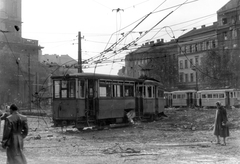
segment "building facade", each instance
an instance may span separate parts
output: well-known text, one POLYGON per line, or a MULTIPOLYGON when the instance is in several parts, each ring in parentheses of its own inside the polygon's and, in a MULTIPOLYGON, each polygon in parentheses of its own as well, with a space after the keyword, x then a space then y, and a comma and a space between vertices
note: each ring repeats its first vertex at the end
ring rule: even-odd
POLYGON ((178 79, 177 62, 177 45, 175 39, 170 42, 165 42, 162 40, 157 40, 156 44, 153 41, 144 45, 126 56, 125 61, 125 75, 137 78, 142 77, 146 77, 153 78, 161 82, 162 82, 165 87, 166 90, 173 90, 174 88, 177 84, 178 79))
POLYGON ((183 35, 178 38, 178 46, 179 44, 178 51, 178 62, 179 68, 178 66, 179 74, 179 83, 178 88, 181 89, 195 89, 197 90, 201 88, 204 88, 204 83, 199 81, 200 73, 204 73, 201 69, 200 67, 202 58, 209 53, 209 51, 213 50, 218 48, 217 33, 217 22, 212 25, 207 27, 204 25, 199 29, 194 28, 194 29, 183 35))

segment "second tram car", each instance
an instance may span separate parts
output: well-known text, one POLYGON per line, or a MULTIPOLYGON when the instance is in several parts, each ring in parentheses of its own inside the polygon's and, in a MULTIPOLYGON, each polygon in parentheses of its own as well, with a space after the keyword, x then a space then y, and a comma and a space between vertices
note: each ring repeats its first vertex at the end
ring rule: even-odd
POLYGON ((178 90, 180 91, 175 91, 171 92, 172 96, 172 107, 194 107, 196 104, 196 90, 180 90, 182 91, 178 90))
POLYGON ((126 113, 132 111, 135 116, 140 118, 146 115, 153 117, 164 110, 163 89, 162 84, 156 81, 150 80, 136 79, 136 78, 108 75, 89 73, 78 73, 74 74, 69 74, 65 76, 52 76, 53 86, 53 119, 55 126, 60 126, 75 125, 79 130, 87 126, 102 126, 113 123, 122 123, 127 121, 126 113))
POLYGON ((240 90, 234 89, 220 89, 218 90, 202 90, 197 92, 197 105, 201 107, 214 107, 216 106, 216 102, 219 101, 223 104, 222 105, 227 107, 232 106, 239 106, 240 104, 240 90))

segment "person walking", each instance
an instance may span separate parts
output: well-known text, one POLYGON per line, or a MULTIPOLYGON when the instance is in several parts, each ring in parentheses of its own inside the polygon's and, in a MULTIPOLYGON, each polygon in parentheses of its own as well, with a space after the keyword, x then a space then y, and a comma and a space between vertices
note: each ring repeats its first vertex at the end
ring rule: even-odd
POLYGON ((23 153, 23 140, 28 134, 28 128, 27 117, 18 113, 18 107, 14 104, 13 103, 10 107, 10 115, 5 120, 4 128, 3 133, 2 142, 2 146, 5 150, 6 148, 7 158, 7 164, 27 164, 27 161, 23 153))
POLYGON ((220 104, 222 103, 218 101, 217 103, 216 101, 216 105, 217 107, 215 119, 213 132, 216 137, 217 137, 217 142, 215 143, 221 145, 220 138, 221 137, 223 138, 223 142, 222 146, 226 146, 226 137, 230 136, 229 135, 229 127, 227 125, 227 121, 228 121, 226 109, 220 104))

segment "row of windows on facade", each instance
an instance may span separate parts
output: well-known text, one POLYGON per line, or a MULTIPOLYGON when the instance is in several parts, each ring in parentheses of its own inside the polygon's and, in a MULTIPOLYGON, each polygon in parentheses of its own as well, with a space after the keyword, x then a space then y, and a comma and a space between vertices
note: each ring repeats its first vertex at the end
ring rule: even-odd
POLYGON ((185 83, 190 82, 196 82, 196 75, 194 79, 194 73, 191 73, 187 74, 189 73, 183 74, 185 73, 180 72, 179 77, 179 81, 180 83, 187 82, 185 83))
POLYGON ((198 43, 191 44, 189 45, 181 46, 180 49, 181 54, 192 53, 200 51, 208 50, 210 49, 217 48, 217 41, 215 40, 208 40, 210 41, 206 41, 198 43))
POLYGON ((198 66, 199 64, 199 57, 197 56, 195 58, 195 63, 193 58, 192 58, 188 60, 186 58, 185 62, 184 60, 180 60, 179 63, 179 69, 183 69, 186 68, 184 69, 192 68, 192 66, 198 66), (183 64, 184 61, 184 66, 183 64))
MULTIPOLYGON (((133 60, 134 65, 146 64, 155 59, 162 58, 163 60, 168 57, 168 58, 173 57, 171 58, 176 59, 176 54, 168 55, 167 54, 164 56, 157 57, 159 56, 157 56, 152 58, 144 59, 145 58, 140 59, 136 60, 138 59, 133 60)), ((128 62, 129 64, 131 63, 129 62, 128 62)))

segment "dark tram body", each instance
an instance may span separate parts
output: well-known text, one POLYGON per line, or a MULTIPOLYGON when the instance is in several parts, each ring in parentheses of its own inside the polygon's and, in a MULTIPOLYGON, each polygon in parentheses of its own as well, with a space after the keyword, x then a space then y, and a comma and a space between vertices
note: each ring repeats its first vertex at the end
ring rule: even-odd
POLYGON ((53 86, 53 105, 52 109, 53 113, 53 119, 55 126, 61 126, 74 125, 79 129, 88 126, 103 126, 109 124, 121 123, 128 122, 129 116, 139 118, 147 117, 154 118, 158 113, 163 112, 164 108, 163 87, 161 83, 153 80, 146 80, 120 76, 88 73, 78 73, 74 74, 69 74, 65 76, 52 76, 53 86))

